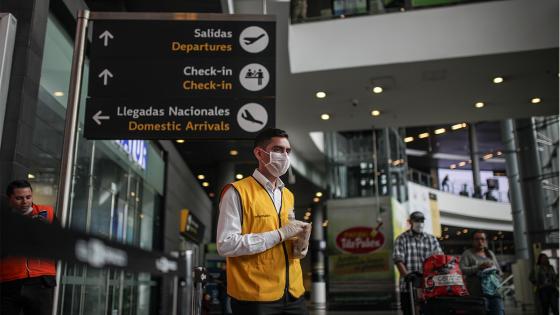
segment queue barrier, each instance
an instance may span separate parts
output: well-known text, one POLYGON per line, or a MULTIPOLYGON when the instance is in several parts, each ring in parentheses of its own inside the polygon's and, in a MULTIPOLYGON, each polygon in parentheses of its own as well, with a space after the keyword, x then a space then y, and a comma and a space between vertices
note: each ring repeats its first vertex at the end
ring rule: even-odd
POLYGON ((207 278, 206 269, 202 267, 193 267, 192 251, 188 250, 178 258, 159 252, 146 250, 70 229, 65 229, 56 224, 49 224, 40 219, 33 219, 8 211, 0 211, 0 257, 19 256, 57 260, 69 263, 85 264, 94 268, 109 268, 134 272, 150 273, 155 276, 175 276, 174 313, 184 315, 200 315, 203 291, 207 278))

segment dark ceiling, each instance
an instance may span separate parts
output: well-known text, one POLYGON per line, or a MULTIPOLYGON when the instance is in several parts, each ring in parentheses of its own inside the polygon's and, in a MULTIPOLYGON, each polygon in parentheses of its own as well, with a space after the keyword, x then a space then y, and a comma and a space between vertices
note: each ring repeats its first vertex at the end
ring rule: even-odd
POLYGON ((91 11, 118 11, 141 12, 187 12, 210 13, 222 13, 222 9, 220 0, 167 0, 163 1, 147 0, 87 0, 85 1, 91 11))

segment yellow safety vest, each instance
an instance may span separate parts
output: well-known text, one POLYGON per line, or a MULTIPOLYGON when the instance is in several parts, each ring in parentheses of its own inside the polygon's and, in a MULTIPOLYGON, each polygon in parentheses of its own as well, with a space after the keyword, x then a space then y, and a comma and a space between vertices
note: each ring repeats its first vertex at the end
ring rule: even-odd
MULTIPOLYGON (((273 301, 280 300, 287 290, 294 297, 298 298, 302 296, 305 290, 303 285, 302 272, 299 259, 293 257, 292 241, 286 241, 258 254, 227 258, 227 291, 230 296, 238 300, 247 301, 273 301)), ((288 223, 288 211, 294 207, 294 196, 286 187, 282 191, 282 206, 279 215, 276 210, 273 200, 263 186, 254 177, 248 177, 234 183, 229 186, 235 188, 240 198, 242 209, 242 234, 269 232, 275 230, 288 223)))

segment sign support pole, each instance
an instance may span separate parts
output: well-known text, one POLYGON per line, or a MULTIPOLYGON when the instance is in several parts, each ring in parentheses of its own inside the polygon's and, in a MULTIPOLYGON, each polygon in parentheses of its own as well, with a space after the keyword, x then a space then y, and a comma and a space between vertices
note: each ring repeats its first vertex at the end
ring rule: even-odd
MULTIPOLYGON (((78 123, 78 113, 83 75, 84 56, 88 23, 90 14, 90 10, 83 10, 78 12, 76 32, 71 72, 68 101, 66 112, 63 147, 58 185, 59 189, 57 199, 57 215, 63 228, 67 227, 68 223, 71 183, 74 164, 77 127, 78 123)), ((63 264, 59 261, 57 265, 57 286, 55 287, 53 309, 53 315, 57 315, 58 305, 58 299, 60 288, 61 273, 63 264)))

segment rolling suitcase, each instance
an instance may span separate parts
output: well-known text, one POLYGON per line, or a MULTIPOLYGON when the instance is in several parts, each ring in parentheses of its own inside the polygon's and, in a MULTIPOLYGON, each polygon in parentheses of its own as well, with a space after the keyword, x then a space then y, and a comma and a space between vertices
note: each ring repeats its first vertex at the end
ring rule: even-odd
POLYGON ((481 297, 465 296, 442 296, 440 297, 435 297, 427 300, 423 307, 423 313, 431 315, 481 315, 486 314, 485 300, 481 297))

